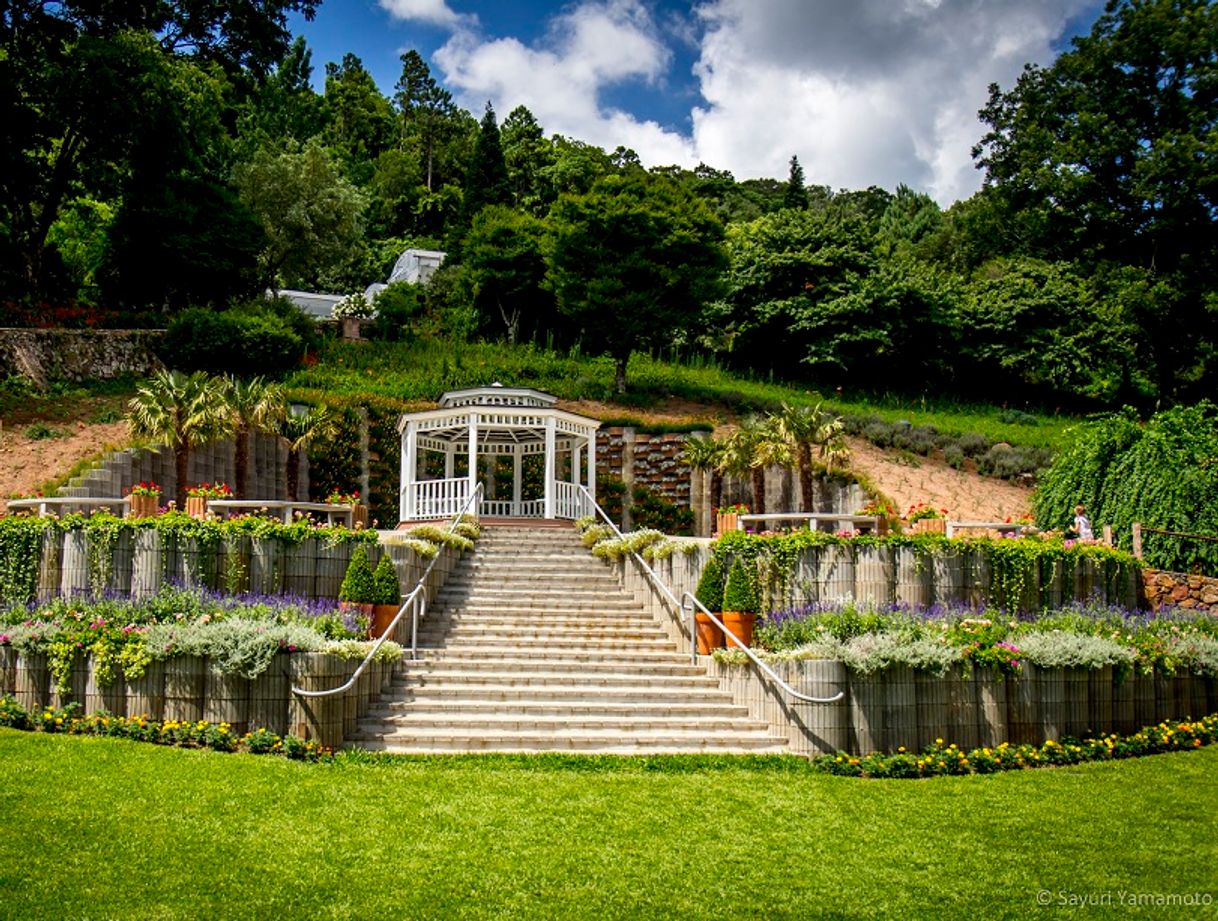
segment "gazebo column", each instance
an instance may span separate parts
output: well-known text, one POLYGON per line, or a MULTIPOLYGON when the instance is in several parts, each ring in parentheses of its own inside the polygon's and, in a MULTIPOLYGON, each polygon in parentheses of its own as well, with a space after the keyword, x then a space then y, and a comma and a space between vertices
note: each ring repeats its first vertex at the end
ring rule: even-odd
POLYGON ((412 520, 416 517, 417 497, 416 483, 417 473, 417 440, 418 436, 417 423, 412 421, 407 423, 404 441, 404 449, 402 453, 402 468, 401 475, 405 490, 400 509, 403 520, 412 520))
POLYGON ((579 486, 581 473, 580 466, 581 450, 579 445, 573 442, 571 447, 570 470, 569 480, 575 486, 579 486))
MULTIPOLYGON (((468 488, 467 499, 472 495, 477 486, 478 478, 477 449, 477 442, 479 414, 475 412, 470 414, 469 419, 468 454, 468 488)), ((478 511, 476 507, 473 511, 476 515, 478 511)))
MULTIPOLYGON (((587 475, 587 488, 590 495, 595 501, 596 493, 595 462, 596 460, 596 430, 589 432, 586 455, 587 475)), ((589 513, 595 513, 590 508, 589 513)))
POLYGON ((556 476, 556 437, 555 417, 549 416, 545 421, 544 519, 554 519, 554 483, 556 476))
POLYGON ((513 504, 512 515, 521 515, 522 489, 522 482, 523 476, 522 461, 523 457, 520 445, 514 445, 512 450, 513 468, 513 489, 512 500, 513 504))
POLYGON ((444 453, 445 466, 444 473, 444 478, 450 480, 454 478, 455 460, 455 444, 449 443, 446 447, 444 453))

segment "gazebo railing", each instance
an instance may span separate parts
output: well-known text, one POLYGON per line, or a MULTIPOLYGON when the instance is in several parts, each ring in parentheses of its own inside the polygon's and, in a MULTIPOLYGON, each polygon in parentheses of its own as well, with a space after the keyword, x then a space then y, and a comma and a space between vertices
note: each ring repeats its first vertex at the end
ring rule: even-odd
MULTIPOLYGON (((414 490, 413 503, 413 517, 417 519, 440 519, 454 517, 466 506, 469 495, 469 479, 465 477, 418 481, 407 487, 414 490)), ((412 507, 408 500, 407 509, 412 507)))
POLYGON ((588 494, 585 488, 580 485, 570 482, 553 480, 554 514, 557 518, 574 520, 595 512, 588 501, 588 494))

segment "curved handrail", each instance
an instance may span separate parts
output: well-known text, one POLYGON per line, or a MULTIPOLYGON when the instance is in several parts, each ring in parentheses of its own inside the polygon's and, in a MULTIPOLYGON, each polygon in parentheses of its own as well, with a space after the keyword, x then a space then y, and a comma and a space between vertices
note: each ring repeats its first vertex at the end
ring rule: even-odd
MULTIPOLYGON (((415 658, 417 651, 417 640, 418 620, 425 612, 427 604, 425 582, 439 558, 439 553, 431 560, 411 592, 403 601, 396 615, 347 681, 336 688, 318 691, 310 691, 291 686, 291 692, 304 697, 317 698, 338 694, 351 688, 382 646, 393 633, 406 610, 410 607, 412 615, 411 658, 415 658)), ((482 484, 478 483, 449 526, 447 533, 451 535, 471 504, 477 500, 482 490, 482 484)))
MULTIPOLYGON (((837 702, 845 696, 844 691, 840 691, 833 697, 819 698, 806 695, 796 690, 780 677, 712 613, 689 592, 685 592, 680 600, 643 559, 639 553, 630 554, 656 586, 680 610, 690 612, 689 624, 692 660, 696 661, 696 609, 701 609, 748 657, 757 667, 787 694, 801 702, 824 704, 837 702), (688 606, 686 599, 694 603, 688 606)), ((625 536, 585 487, 580 484, 580 489, 589 503, 607 523, 619 540, 625 536)))

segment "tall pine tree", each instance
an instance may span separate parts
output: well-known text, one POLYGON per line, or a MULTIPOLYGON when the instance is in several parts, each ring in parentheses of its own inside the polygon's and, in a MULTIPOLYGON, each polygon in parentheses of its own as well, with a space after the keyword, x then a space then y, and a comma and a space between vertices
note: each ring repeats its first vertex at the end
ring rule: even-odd
POLYGON ((790 161, 790 170, 783 200, 783 207, 789 209, 806 210, 808 206, 808 196, 803 171, 797 156, 793 155, 790 161))
POLYGON ((488 205, 497 204, 512 204, 512 189, 503 152, 498 124, 492 105, 488 101, 475 144, 464 188, 464 222, 467 227, 479 211, 488 205))

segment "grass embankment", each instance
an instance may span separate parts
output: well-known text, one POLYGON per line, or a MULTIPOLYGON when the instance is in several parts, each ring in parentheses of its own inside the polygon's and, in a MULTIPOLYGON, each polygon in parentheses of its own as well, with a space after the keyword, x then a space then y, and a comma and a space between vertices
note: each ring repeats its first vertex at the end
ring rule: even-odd
POLYGON ((1129 916, 1117 893, 1213 893, 1218 750, 1001 775, 908 782, 861 781, 814 774, 798 759, 660 759, 466 758, 364 761, 346 758, 328 766, 158 748, 117 740, 0 731, 0 892, 7 917, 803 917, 830 914, 853 917, 1002 917, 1035 914, 1039 891, 1052 899, 1109 895, 1108 914, 1129 916))
MULTIPOLYGON (((672 399, 704 405, 693 418, 712 419, 730 414, 777 409, 781 402, 805 404, 816 398, 811 386, 750 379, 704 361, 684 364, 658 360, 642 354, 633 355, 629 367, 629 393, 620 397, 613 393, 614 370, 611 358, 559 353, 530 346, 426 340, 409 343, 366 342, 357 344, 331 341, 323 348, 318 365, 289 376, 288 385, 350 395, 371 394, 405 400, 435 400, 444 390, 489 384, 497 379, 506 385, 535 387, 567 400, 601 400, 620 405, 627 416, 630 408, 648 408, 672 399)), ((1057 450, 1067 427, 1077 421, 1070 417, 1021 414, 1021 422, 1005 422, 1002 407, 929 399, 832 396, 827 405, 837 413, 932 426, 949 435, 981 434, 991 441, 1057 450)))

